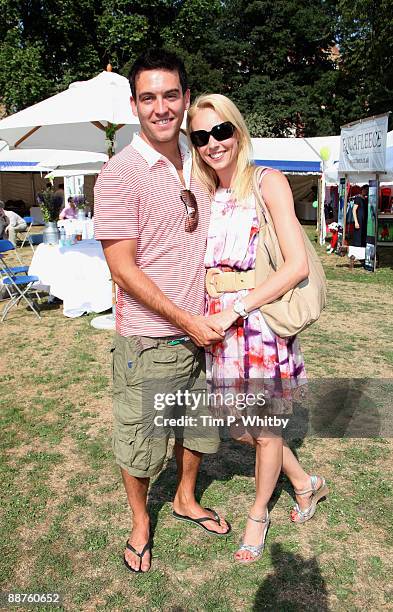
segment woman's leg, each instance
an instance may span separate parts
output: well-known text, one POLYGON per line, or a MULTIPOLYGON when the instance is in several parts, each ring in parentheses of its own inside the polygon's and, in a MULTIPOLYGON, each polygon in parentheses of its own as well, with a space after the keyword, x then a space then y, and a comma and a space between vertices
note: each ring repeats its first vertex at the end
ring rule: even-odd
MULTIPOLYGON (((311 475, 306 472, 302 467, 294 454, 284 440, 282 451, 282 469, 290 481, 294 489, 298 491, 307 490, 311 489, 311 475)), ((236 429, 233 425, 230 429, 231 436, 234 440, 254 446, 259 447, 258 441, 243 427, 241 425, 236 429)), ((304 495, 296 495, 296 500, 301 510, 306 510, 310 504, 311 493, 304 495)), ((255 472, 256 478, 256 482, 259 482, 259 468, 260 462, 256 460, 255 472)), ((322 485, 322 480, 319 476, 317 486, 322 485)), ((251 510, 250 513, 253 517, 251 510)))
MULTIPOLYGON (((262 519, 266 517, 267 511, 267 505, 271 497, 277 482, 282 466, 282 438, 273 436, 255 439, 256 451, 255 476, 256 488, 256 496, 255 501, 249 511, 249 515, 256 519, 262 519)), ((244 536, 243 543, 249 545, 256 546, 261 544, 266 523, 259 523, 248 519, 244 536)), ((253 558, 252 552, 245 550, 240 550, 235 553, 235 559, 242 561, 246 561, 253 558)))
MULTIPOLYGON (((284 441, 283 446, 283 462, 282 467, 283 471, 289 479, 294 489, 298 491, 307 490, 311 489, 311 476, 302 467, 292 451, 284 441)), ((296 500, 301 510, 306 510, 310 505, 309 501, 312 494, 311 493, 304 495, 296 495, 296 500)), ((318 479, 317 486, 322 485, 322 479, 318 479)))

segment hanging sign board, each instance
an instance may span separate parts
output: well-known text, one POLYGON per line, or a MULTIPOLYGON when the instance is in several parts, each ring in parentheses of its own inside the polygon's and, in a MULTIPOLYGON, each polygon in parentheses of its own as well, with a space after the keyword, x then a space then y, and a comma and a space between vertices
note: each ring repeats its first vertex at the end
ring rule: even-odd
POLYGON ((345 177, 340 179, 339 188, 338 195, 339 193, 338 216, 337 222, 338 226, 338 237, 336 250, 339 252, 344 242, 344 229, 345 211, 347 187, 347 180, 345 177))
POLYGON ((388 114, 385 114, 362 120, 341 127, 340 144, 339 172, 346 173, 353 171, 364 172, 385 172, 386 158, 386 141, 388 122, 388 114))
POLYGON ((367 221, 367 233, 365 255, 365 269, 374 272, 376 265, 376 253, 377 231, 377 215, 378 193, 378 180, 370 180, 369 183, 368 202, 367 221))

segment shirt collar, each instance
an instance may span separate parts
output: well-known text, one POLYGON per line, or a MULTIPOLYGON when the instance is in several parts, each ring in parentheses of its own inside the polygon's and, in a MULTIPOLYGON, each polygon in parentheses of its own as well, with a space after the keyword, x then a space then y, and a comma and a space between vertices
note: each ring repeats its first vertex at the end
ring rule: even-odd
MULTIPOLYGON (((150 167, 151 167, 161 159, 168 161, 167 158, 157 151, 152 147, 143 139, 141 137, 139 133, 136 133, 133 138, 132 143, 132 147, 143 157, 150 167)), ((183 161, 183 166, 191 157, 191 152, 188 146, 186 137, 182 134, 180 134, 179 139, 179 147, 183 161)))

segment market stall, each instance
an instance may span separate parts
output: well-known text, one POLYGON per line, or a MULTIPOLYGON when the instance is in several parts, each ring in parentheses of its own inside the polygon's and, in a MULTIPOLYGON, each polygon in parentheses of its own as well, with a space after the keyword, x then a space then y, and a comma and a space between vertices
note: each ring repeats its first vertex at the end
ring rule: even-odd
POLYGON ((321 183, 323 179, 323 171, 327 162, 332 163, 339 158, 339 136, 328 136, 324 137, 296 138, 252 138, 253 159, 257 165, 264 165, 278 169, 286 174, 291 186, 294 197, 296 213, 299 219, 303 221, 317 221, 321 207, 321 198, 319 197, 320 206, 317 210, 312 204, 317 200, 317 193, 321 194, 321 183))
POLYGON ((337 245, 334 249, 340 253, 348 246, 348 255, 365 261, 365 268, 370 271, 374 271, 378 257, 378 246, 393 246, 393 132, 387 133, 388 114, 361 120, 342 127, 340 160, 324 172, 326 184, 325 207, 330 211, 331 217, 327 221, 337 225, 337 245), (354 220, 351 212, 365 185, 367 185, 368 197, 366 215, 363 220, 364 224, 364 235, 360 246, 354 238, 354 220))

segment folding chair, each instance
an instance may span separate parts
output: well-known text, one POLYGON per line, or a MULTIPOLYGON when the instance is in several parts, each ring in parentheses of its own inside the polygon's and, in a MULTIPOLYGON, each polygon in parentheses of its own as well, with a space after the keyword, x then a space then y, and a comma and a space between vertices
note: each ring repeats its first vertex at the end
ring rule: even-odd
POLYGON ((27 227, 25 231, 25 235, 23 240, 19 248, 23 248, 25 244, 26 241, 30 235, 31 231, 31 229, 35 220, 34 217, 30 216, 25 216, 23 218, 27 225, 27 227))
POLYGON ((34 245, 36 246, 42 243, 43 243, 43 234, 32 234, 28 236, 28 241, 34 253, 34 245))
MULTIPOLYGON (((14 254, 21 265, 16 267, 11 267, 2 265, 0 269, 0 274, 2 275, 9 274, 13 275, 20 274, 27 274, 29 267, 24 265, 17 252, 15 247, 11 241, 3 239, 5 240, 0 240, 0 256, 7 252, 14 251, 14 254), (5 273, 5 267, 9 270, 5 273)), ((5 259, 2 256, 2 261, 5 265, 5 259)))
MULTIPOLYGON (((26 302, 28 306, 36 315, 40 319, 42 319, 33 301, 29 299, 28 294, 34 283, 40 279, 36 276, 22 275, 18 276, 12 275, 11 269, 6 264, 2 255, 0 261, 1 266, 5 272, 6 276, 2 279, 2 283, 6 288, 9 295, 10 299, 2 311, 1 318, 1 322, 3 322, 11 309, 15 306, 17 306, 22 299, 26 302)), ((38 294, 36 293, 37 297, 39 298, 38 294)))

